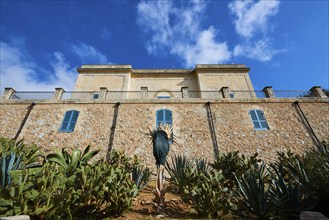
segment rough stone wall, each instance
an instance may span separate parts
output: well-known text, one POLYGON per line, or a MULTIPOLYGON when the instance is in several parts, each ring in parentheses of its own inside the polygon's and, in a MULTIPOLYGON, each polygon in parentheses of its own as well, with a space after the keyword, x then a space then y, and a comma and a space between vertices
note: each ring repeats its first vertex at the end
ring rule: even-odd
POLYGON ((114 145, 114 149, 125 150, 130 155, 137 155, 150 165, 155 163, 152 152, 152 145, 149 138, 149 128, 151 129, 155 128, 156 120, 156 111, 160 109, 170 109, 173 113, 173 128, 177 143, 172 144, 170 147, 169 159, 173 154, 184 154, 190 158, 208 158, 213 159, 213 153, 206 112, 202 104, 122 104, 120 107, 117 125, 117 129, 115 133, 114 145))
POLYGON ((20 105, 12 104, 7 104, 5 105, 1 104, 0 107, 0 136, 3 136, 9 138, 14 138, 27 111, 27 106, 28 108, 29 104, 18 104, 20 105))
MULTIPOLYGON (((312 135, 306 125, 302 122, 303 120, 292 103, 260 103, 218 104, 213 104, 213 112, 215 120, 217 138, 220 151, 228 152, 226 151, 238 150, 242 153, 251 155, 256 152, 261 156, 259 157, 270 160, 276 157, 276 152, 289 150, 301 154, 313 146, 312 135), (254 130, 249 112, 251 109, 258 109, 263 111, 270 130, 254 130)), ((302 109, 319 139, 322 140, 329 140, 329 120, 328 116, 329 112, 329 108, 328 103, 299 103, 302 109)))
MULTIPOLYGON (((282 101, 277 101, 224 101, 212 102, 211 106, 219 149, 219 153, 238 149, 242 153, 250 155, 258 152, 261 157, 267 159, 272 159, 276 157, 276 152, 290 150, 301 154, 314 145, 311 135, 291 101, 282 101), (250 109, 259 109, 263 111, 270 129, 266 130, 254 130, 249 113, 250 109)), ((173 127, 177 142, 171 145, 170 156, 176 154, 184 154, 191 158, 207 158, 209 162, 214 159, 213 142, 211 136, 206 110, 204 106, 205 102, 197 101, 189 101, 175 102, 171 101, 149 102, 125 101, 119 107, 112 149, 125 151, 129 155, 137 155, 149 166, 154 166, 154 161, 152 153, 152 146, 149 139, 149 128, 154 128, 156 123, 156 111, 160 109, 170 109, 173 113, 173 127)), ((87 103, 69 102, 43 102, 35 105, 18 139, 24 138, 25 142, 29 144, 35 143, 46 152, 56 151, 65 146, 69 146, 83 149, 89 144, 94 148, 100 148, 101 152, 98 157, 104 157, 108 151, 115 103, 101 103, 91 102, 87 103), (70 133, 64 133, 58 131, 62 122, 64 113, 69 110, 79 110, 80 114, 74 132, 70 133)), ((300 102, 300 106, 320 140, 329 140, 329 102, 309 101, 311 102, 300 102)), ((26 112, 28 104, 24 103, 14 105, 9 102, 0 105, 0 135, 11 138, 15 135, 26 112)))

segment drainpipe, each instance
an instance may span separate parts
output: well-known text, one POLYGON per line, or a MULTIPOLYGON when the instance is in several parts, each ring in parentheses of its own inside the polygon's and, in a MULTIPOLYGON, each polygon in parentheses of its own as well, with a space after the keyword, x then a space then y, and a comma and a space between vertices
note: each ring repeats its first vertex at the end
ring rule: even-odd
POLYGON ((110 153, 112 149, 112 148, 114 137, 116 126, 118 116, 119 108, 119 107, 121 103, 119 102, 117 102, 114 107, 114 112, 112 124, 111 129, 109 141, 108 147, 108 151, 106 156, 106 160, 110 159, 109 158, 110 153))
POLYGON ((219 158, 219 152, 217 140, 216 135, 215 127, 213 119, 212 114, 210 103, 209 100, 205 105, 207 112, 209 127, 213 143, 213 148, 215 156, 215 160, 218 160, 219 158))
POLYGON ((306 123, 307 127, 313 136, 314 140, 315 138, 315 143, 317 146, 321 146, 321 143, 314 131, 308 120, 305 115, 300 106, 298 101, 296 101, 293 103, 295 106, 299 111, 302 117, 302 118, 306 123))
POLYGON ((26 108, 28 109, 26 113, 24 118, 23 119, 17 132, 14 138, 12 139, 16 141, 22 130, 31 112, 33 108, 33 107, 37 104, 33 102, 26 108))

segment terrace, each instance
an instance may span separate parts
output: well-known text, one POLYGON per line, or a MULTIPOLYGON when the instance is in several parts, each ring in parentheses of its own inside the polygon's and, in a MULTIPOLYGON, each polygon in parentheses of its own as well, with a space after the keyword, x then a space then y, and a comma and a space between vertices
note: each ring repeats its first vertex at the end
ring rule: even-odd
POLYGON ((189 91, 187 87, 183 87, 180 91, 148 91, 146 87, 142 87, 140 91, 108 91, 106 88, 102 87, 97 91, 66 91, 61 88, 56 88, 55 91, 17 91, 12 88, 6 88, 2 97, 2 100, 59 100, 86 101, 125 100, 187 100, 200 100, 204 99, 209 100, 233 100, 256 99, 278 98, 282 99, 289 98, 305 98, 309 99, 320 98, 328 98, 323 90, 319 86, 315 86, 308 90, 274 90, 270 85, 261 90, 250 91, 234 90, 230 90, 229 87, 223 87, 218 91, 189 91))

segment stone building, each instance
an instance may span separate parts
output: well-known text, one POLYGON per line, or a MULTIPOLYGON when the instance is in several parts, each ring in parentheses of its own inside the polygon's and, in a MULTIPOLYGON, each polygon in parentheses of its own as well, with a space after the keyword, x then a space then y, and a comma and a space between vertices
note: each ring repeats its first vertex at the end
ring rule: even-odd
POLYGON ((149 128, 154 128, 160 123, 171 123, 177 143, 171 144, 170 155, 183 154, 191 158, 206 158, 211 161, 223 152, 237 150, 248 155, 259 153, 260 157, 270 160, 276 157, 276 152, 290 150, 301 154, 324 140, 329 140, 329 99, 320 87, 315 86, 309 91, 275 91, 268 85, 261 91, 255 91, 248 74, 249 70, 245 65, 196 65, 195 69, 134 69, 129 65, 84 65, 76 70, 79 72, 74 91, 64 91, 61 87, 52 92, 21 92, 7 87, 1 99, 0 112, 0 136, 24 140, 29 144, 36 144, 46 152, 58 150, 65 146, 74 147, 83 149, 88 145, 102 150, 100 156, 104 156, 112 149, 125 151, 129 155, 137 155, 148 165, 154 164, 149 136, 149 128))

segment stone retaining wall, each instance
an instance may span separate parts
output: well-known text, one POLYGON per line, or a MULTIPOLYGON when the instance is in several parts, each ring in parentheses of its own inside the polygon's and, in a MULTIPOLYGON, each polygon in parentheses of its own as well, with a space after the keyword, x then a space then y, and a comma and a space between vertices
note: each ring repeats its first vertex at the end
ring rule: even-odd
MULTIPOLYGON (((177 142, 171 146, 170 155, 177 154, 184 154, 191 158, 206 158, 210 161, 214 159, 213 141, 211 135, 204 101, 182 101, 178 102, 170 101, 152 102, 124 101, 119 105, 115 131, 112 126, 115 109, 115 102, 50 102, 45 101, 37 103, 32 110, 18 138, 23 140, 28 144, 36 144, 43 150, 47 152, 57 151, 65 146, 69 146, 83 149, 89 144, 94 148, 102 149, 99 157, 105 156, 110 147, 117 150, 123 150, 129 155, 138 155, 147 165, 154 165, 154 159, 152 153, 152 147, 149 137, 149 128, 154 128, 156 122, 155 114, 158 109, 170 109, 173 114, 173 127, 177 142), (74 132, 70 133, 58 132, 65 112, 70 110, 76 110, 80 112, 74 132), (110 134, 114 131, 113 145, 109 147, 110 141, 110 134)), ((221 101, 211 102, 210 106, 212 111, 219 151, 224 152, 234 150, 238 150, 242 153, 250 155, 258 152, 261 158, 270 160, 276 157, 276 152, 291 150, 298 153, 302 153, 314 146, 311 133, 293 104, 293 100, 274 99, 260 100, 254 100, 244 101, 221 101), (266 130, 255 130, 248 112, 252 109, 259 109, 263 111, 270 129, 266 130)), ((301 100, 299 104, 317 136, 321 140, 329 140, 329 101, 317 99, 305 101, 301 100)), ((11 138, 14 137, 27 111, 28 102, 20 102, 6 101, 0 104, 0 136, 11 138)))

